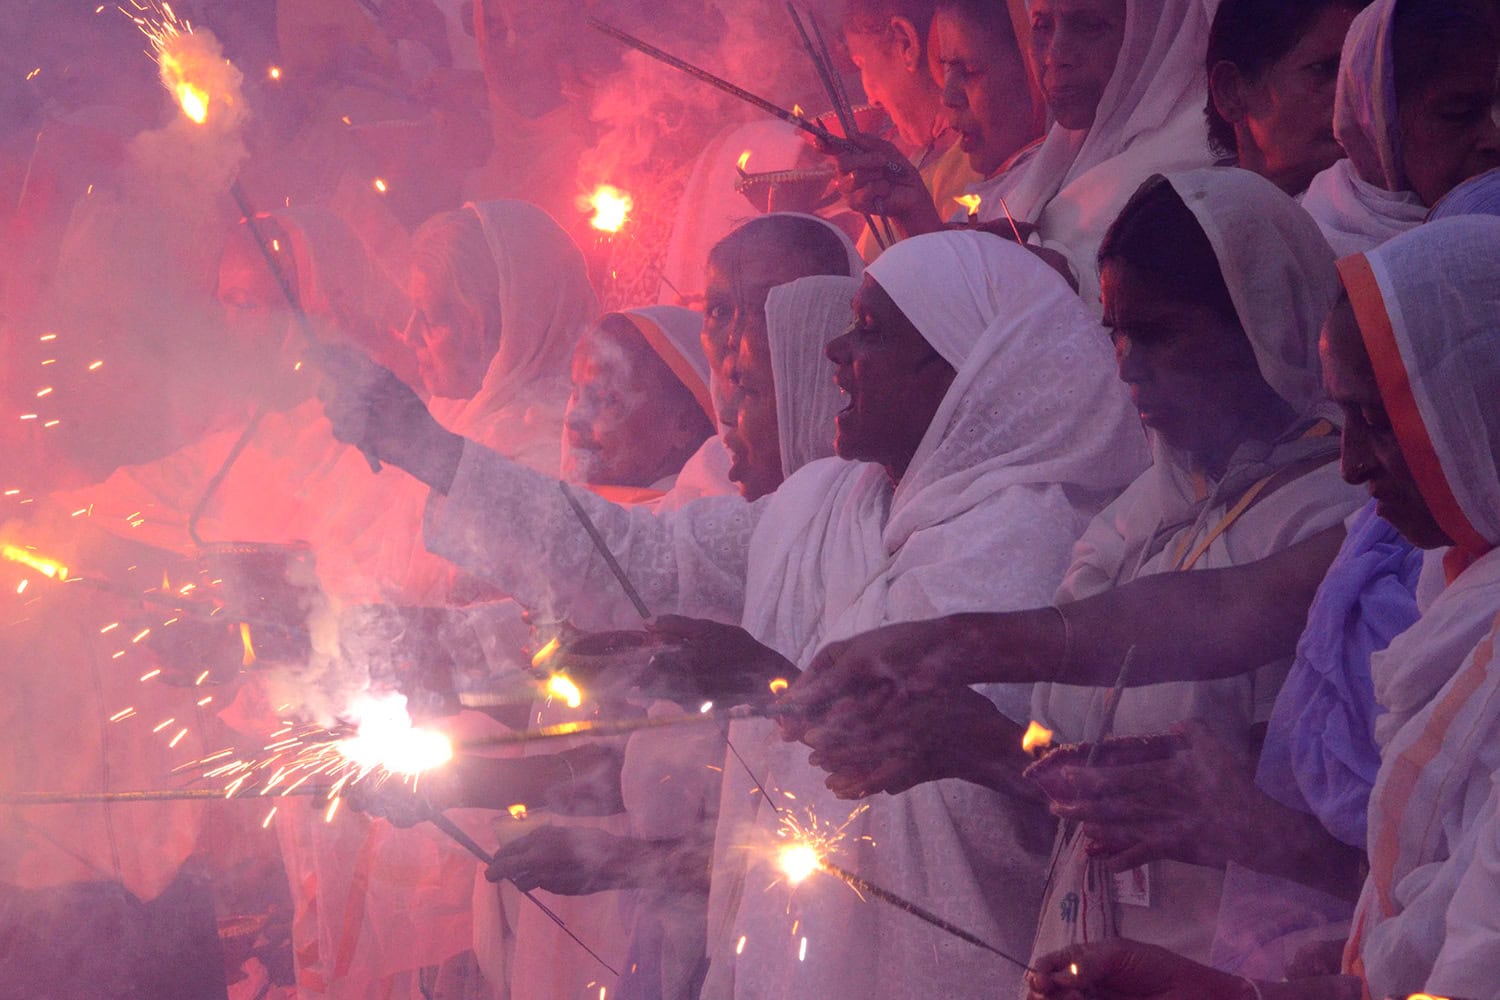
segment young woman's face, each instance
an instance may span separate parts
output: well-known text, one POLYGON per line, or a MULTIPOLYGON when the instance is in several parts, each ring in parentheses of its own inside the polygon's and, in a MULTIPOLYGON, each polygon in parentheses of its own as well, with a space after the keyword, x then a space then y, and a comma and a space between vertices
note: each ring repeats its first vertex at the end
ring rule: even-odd
POLYGON ((1491 44, 1459 45, 1443 59, 1433 79, 1415 92, 1399 96, 1398 110, 1403 168, 1411 188, 1429 208, 1461 182, 1500 165, 1500 126, 1497 122, 1497 73, 1500 69, 1500 52, 1491 44))
POLYGON ((956 372, 922 336, 881 286, 867 276, 853 303, 854 326, 827 346, 826 355, 836 366, 835 381, 848 397, 848 404, 836 417, 835 449, 840 458, 884 464, 896 479, 903 475, 954 378, 956 372))
POLYGON ((1104 307, 1103 322, 1115 347, 1119 377, 1129 388, 1142 422, 1171 446, 1194 456, 1206 468, 1225 462, 1270 401, 1278 399, 1261 376, 1255 356, 1241 326, 1208 307, 1177 296, 1120 260, 1106 260, 1100 268, 1104 307))
POLYGON ((939 10, 932 22, 933 63, 942 87, 941 95, 949 125, 959 134, 960 147, 967 154, 971 168, 983 176, 991 175, 1031 139, 1031 115, 1026 95, 1030 92, 1024 63, 1015 45, 1001 45, 987 32, 953 10, 939 10))
POLYGON ((1342 45, 1357 8, 1332 5, 1319 14, 1302 38, 1257 81, 1244 83, 1244 118, 1236 124, 1243 165, 1251 167, 1290 193, 1303 192, 1314 176, 1344 156, 1333 130, 1333 113, 1342 45))
POLYGON ((1401 452, 1394 429, 1382 399, 1353 309, 1347 298, 1342 298, 1325 324, 1319 344, 1325 388, 1330 398, 1341 407, 1344 419, 1341 442, 1341 469, 1344 479, 1354 485, 1364 484, 1377 503, 1377 514, 1398 529, 1411 543, 1423 548, 1438 548, 1452 544, 1433 517, 1401 452))
POLYGON ((1126 0, 1032 0, 1032 52, 1042 89, 1053 117, 1064 128, 1075 130, 1086 129, 1092 125, 1100 102, 1114 71, 1124 39, 1126 24, 1126 0))

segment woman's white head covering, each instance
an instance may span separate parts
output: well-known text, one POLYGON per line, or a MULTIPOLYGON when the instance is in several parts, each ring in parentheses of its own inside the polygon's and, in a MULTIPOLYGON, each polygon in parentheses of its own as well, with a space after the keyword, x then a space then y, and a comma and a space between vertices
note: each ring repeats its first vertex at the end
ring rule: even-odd
POLYGON ((895 244, 870 266, 868 274, 957 373, 894 494, 891 530, 900 532, 907 500, 926 494, 923 509, 934 499, 934 486, 947 496, 983 479, 987 488, 1024 483, 1064 484, 1100 491, 1121 488, 1146 465, 1147 453, 1138 418, 1116 374, 1112 352, 1103 328, 1059 275, 1030 251, 987 233, 952 231, 912 238, 895 244))
POLYGON ((711 424, 717 426, 717 418, 710 396, 710 373, 708 360, 702 346, 701 333, 704 318, 700 312, 673 306, 653 306, 626 310, 622 315, 636 328, 654 352, 667 366, 703 409, 711 424))
POLYGON ((1402 164, 1394 61, 1393 22, 1396 0, 1376 0, 1355 18, 1346 36, 1341 56, 1333 129, 1347 156, 1316 176, 1302 199, 1303 207, 1315 218, 1337 256, 1363 252, 1422 223, 1427 210, 1417 195, 1409 190, 1402 164))
POLYGON ((1016 220, 1037 223, 1045 243, 1064 253, 1075 268, 1086 302, 1098 298, 1094 255, 1105 230, 1137 186, 1151 174, 1204 166, 1213 162, 1202 111, 1207 95, 1202 63, 1216 0, 1126 0, 1126 27, 1115 68, 1100 100, 1092 126, 1080 131, 1053 125, 1038 147, 994 185, 996 197, 985 199, 980 210, 986 220, 1003 218, 999 196, 1016 220))
POLYGON ((782 467, 788 477, 807 463, 833 455, 834 419, 844 403, 833 379, 833 369, 824 354, 828 343, 849 328, 852 314, 851 303, 862 281, 856 277, 818 275, 803 278, 771 289, 766 302, 766 323, 775 389, 782 467))
POLYGON ((1343 259, 1338 265, 1402 452, 1426 504, 1455 546, 1456 556, 1450 556, 1450 575, 1500 543, 1500 348, 1500 218, 1469 215, 1432 222, 1367 253, 1343 259))
POLYGON ((1239 168, 1211 168, 1168 175, 1165 179, 1194 216, 1210 242, 1242 327, 1254 350, 1262 377, 1301 416, 1335 416, 1337 411, 1327 399, 1322 386, 1317 337, 1340 292, 1333 253, 1314 221, 1288 196, 1264 177, 1239 168))

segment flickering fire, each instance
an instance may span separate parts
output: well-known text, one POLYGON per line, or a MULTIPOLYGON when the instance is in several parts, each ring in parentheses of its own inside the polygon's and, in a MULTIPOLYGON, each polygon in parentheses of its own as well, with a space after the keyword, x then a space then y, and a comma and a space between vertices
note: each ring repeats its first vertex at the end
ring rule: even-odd
POLYGON ((603 232, 618 233, 628 220, 629 214, 634 209, 634 202, 630 195, 619 188, 606 184, 601 184, 589 196, 579 198, 579 209, 594 211, 589 223, 592 227, 603 232))
POLYGON ((789 687, 789 681, 785 678, 778 677, 773 679, 769 683, 769 690, 774 694, 778 695, 786 691, 789 687))
POLYGON ((982 202, 981 196, 974 194, 967 194, 954 197, 954 201, 967 210, 968 216, 976 216, 982 202))
POLYGON ((516 803, 508 806, 507 811, 512 818, 518 820, 524 820, 527 816, 527 806, 523 803, 516 803))
POLYGON ((563 674, 553 674, 548 679, 546 686, 547 697, 563 700, 569 708, 576 709, 581 706, 583 699, 582 692, 572 680, 563 674))
POLYGON ((554 637, 543 646, 532 656, 531 662, 532 668, 539 667, 548 661, 556 653, 560 646, 559 638, 554 637))
POLYGON ((741 172, 745 171, 751 157, 751 150, 745 150, 740 155, 737 161, 737 169, 741 172))
POLYGON ((68 576, 68 568, 59 562, 43 557, 24 547, 11 544, 0 544, 0 558, 21 564, 51 579, 66 580, 68 576))
POLYGON ((1044 749, 1052 744, 1054 733, 1033 720, 1029 724, 1027 729, 1022 738, 1022 750, 1029 753, 1035 749, 1044 749))
POLYGON ((257 660, 257 656, 254 647, 249 623, 240 622, 239 630, 243 649, 242 666, 247 667, 254 665, 257 660))

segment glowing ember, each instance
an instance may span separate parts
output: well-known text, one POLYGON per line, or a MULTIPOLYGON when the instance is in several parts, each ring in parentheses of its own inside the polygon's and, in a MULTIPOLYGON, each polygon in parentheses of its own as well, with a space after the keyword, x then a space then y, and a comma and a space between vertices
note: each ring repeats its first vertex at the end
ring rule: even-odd
POLYGON ((0 557, 26 566, 51 579, 66 580, 68 576, 68 568, 62 564, 38 555, 33 551, 23 547, 10 544, 0 544, 0 557))
POLYGON ((532 667, 539 667, 548 661, 558 650, 560 646, 559 640, 554 637, 538 650, 533 656, 531 660, 532 667))
POLYGON ((822 867, 822 857, 816 848, 806 843, 795 843, 783 846, 778 853, 777 861, 778 867, 789 883, 794 886, 799 885, 822 867))
POLYGON ((509 806, 507 810, 512 819, 521 820, 527 819, 527 808, 525 804, 521 803, 517 803, 509 806))
POLYGON ((1044 749, 1052 744, 1054 735, 1052 731, 1047 729, 1033 720, 1029 724, 1027 729, 1022 738, 1022 750, 1029 753, 1035 749, 1044 749))
POLYGON ((981 197, 976 194, 968 194, 955 197, 954 201, 964 208, 970 216, 977 215, 979 209, 982 201, 981 197))
POLYGON ((388 191, 388 185, 382 178, 376 177, 373 182, 373 185, 376 191, 383 194, 388 191))
POLYGON ((769 690, 774 694, 778 695, 786 691, 789 687, 789 683, 787 679, 778 677, 773 679, 769 683, 769 690))
POLYGON ((272 65, 274 66, 269 67, 268 74, 269 78, 273 80, 279 80, 282 75, 282 71, 279 67, 272 65))
POLYGON ((239 627, 243 650, 242 666, 249 667, 253 665, 257 659, 253 643, 249 624, 242 622, 239 627))
POLYGON ((582 693, 575 683, 564 674, 554 674, 549 677, 546 686, 547 697, 563 700, 569 708, 576 709, 581 706, 583 699, 582 693))
POLYGON ((592 194, 578 199, 578 205, 581 210, 592 210, 594 214, 589 221, 592 227, 603 232, 618 233, 628 220, 629 214, 634 209, 634 202, 629 194, 611 185, 604 184, 597 187, 592 194))

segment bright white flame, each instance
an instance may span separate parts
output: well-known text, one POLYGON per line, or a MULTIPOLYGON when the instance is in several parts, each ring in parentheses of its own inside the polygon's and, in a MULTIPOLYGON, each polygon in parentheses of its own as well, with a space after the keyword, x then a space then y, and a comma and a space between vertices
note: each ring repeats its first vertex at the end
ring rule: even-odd
POLYGON ((633 198, 622 190, 611 185, 603 184, 595 189, 593 193, 578 200, 579 209, 592 210, 594 214, 590 220, 591 227, 604 232, 617 233, 625 225, 634 206, 633 198))
POLYGON ((341 755, 364 771, 379 767, 397 774, 413 776, 447 763, 454 756, 451 742, 442 733, 413 727, 403 695, 393 694, 379 698, 364 696, 350 709, 357 728, 356 735, 339 741, 338 748, 341 755))
POLYGON ((576 709, 581 706, 583 699, 582 692, 572 680, 563 674, 554 674, 549 677, 546 686, 546 691, 549 698, 563 700, 569 708, 576 709))
POLYGON ((790 885, 796 886, 818 871, 822 865, 822 857, 815 847, 806 843, 794 843, 780 847, 776 863, 790 885))
POLYGON ((63 564, 41 556, 23 547, 10 544, 0 544, 0 557, 26 566, 52 579, 67 580, 69 570, 63 564))

